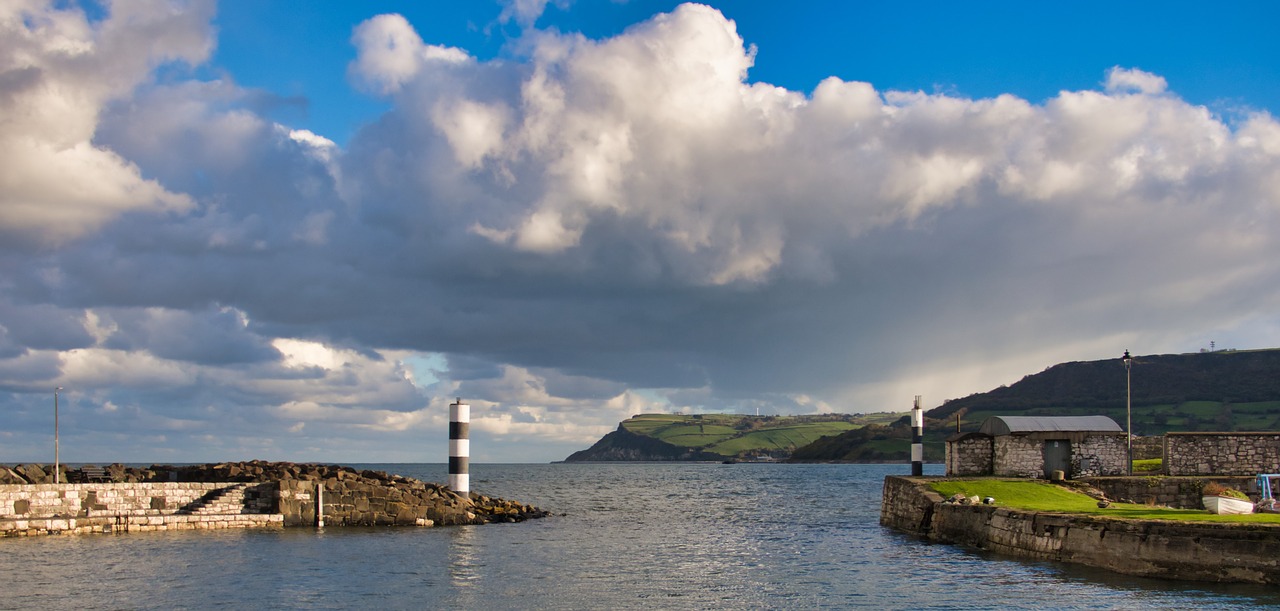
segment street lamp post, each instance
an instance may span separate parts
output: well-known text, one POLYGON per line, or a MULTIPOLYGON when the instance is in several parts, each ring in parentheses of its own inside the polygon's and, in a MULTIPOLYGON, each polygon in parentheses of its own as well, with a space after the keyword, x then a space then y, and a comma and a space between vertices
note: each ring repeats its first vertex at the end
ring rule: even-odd
POLYGON ((58 408, 58 392, 64 388, 62 387, 56 387, 54 392, 55 404, 55 484, 60 484, 60 466, 59 443, 58 408))
POLYGON ((1125 350, 1122 359, 1126 369, 1126 430, 1127 452, 1127 471, 1128 475, 1132 475, 1132 433, 1131 410, 1131 368, 1132 358, 1128 350, 1125 350))

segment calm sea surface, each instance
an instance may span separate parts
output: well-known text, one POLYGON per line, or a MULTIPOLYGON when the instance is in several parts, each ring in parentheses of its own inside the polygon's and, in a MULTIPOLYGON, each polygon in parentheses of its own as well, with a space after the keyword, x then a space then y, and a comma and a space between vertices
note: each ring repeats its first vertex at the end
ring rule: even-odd
MULTIPOLYGON (((531 503, 557 513, 555 517, 522 523, 427 529, 403 528, 145 533, 0 539, 0 608, 9 609, 279 609, 426 609, 808 609, 812 608, 943 609, 1229 609, 1280 605, 1280 589, 1192 584, 1133 578, 1062 564, 1009 560, 945 545, 933 545, 881 528, 878 517, 883 476, 909 472, 909 465, 637 464, 471 465, 473 490, 531 503)), ((359 465, 437 482, 448 480, 445 464, 359 465)))

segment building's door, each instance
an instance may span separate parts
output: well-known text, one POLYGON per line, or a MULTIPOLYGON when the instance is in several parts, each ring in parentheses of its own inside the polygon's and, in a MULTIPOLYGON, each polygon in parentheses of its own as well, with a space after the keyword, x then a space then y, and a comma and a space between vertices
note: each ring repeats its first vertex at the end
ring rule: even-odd
POLYGON ((1071 478, 1070 463, 1071 449, 1069 440, 1046 440, 1043 447, 1044 473, 1046 479, 1051 479, 1053 471, 1061 470, 1066 478, 1071 478))

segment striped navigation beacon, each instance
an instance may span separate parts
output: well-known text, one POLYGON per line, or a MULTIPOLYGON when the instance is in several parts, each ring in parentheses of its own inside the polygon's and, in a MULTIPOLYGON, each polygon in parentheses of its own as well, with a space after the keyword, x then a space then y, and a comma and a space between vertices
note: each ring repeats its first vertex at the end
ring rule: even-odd
POLYGON ((914 406, 912 413, 912 444, 911 449, 912 471, 912 476, 919 476, 923 475, 923 414, 921 404, 921 395, 915 395, 914 406))
POLYGON ((449 488, 465 499, 469 498, 469 476, 468 472, 469 462, 469 430, 470 406, 458 398, 456 402, 450 405, 449 444, 449 488))

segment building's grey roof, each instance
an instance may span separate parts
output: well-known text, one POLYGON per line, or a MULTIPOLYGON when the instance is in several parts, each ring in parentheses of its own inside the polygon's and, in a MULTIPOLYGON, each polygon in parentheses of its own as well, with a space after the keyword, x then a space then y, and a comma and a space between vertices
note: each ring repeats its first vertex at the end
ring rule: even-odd
POLYGON ((980 432, 994 436, 1022 433, 1043 432, 1123 432, 1122 428, 1108 416, 1092 416, 1049 417, 1029 416, 995 416, 987 418, 981 426, 980 432))

